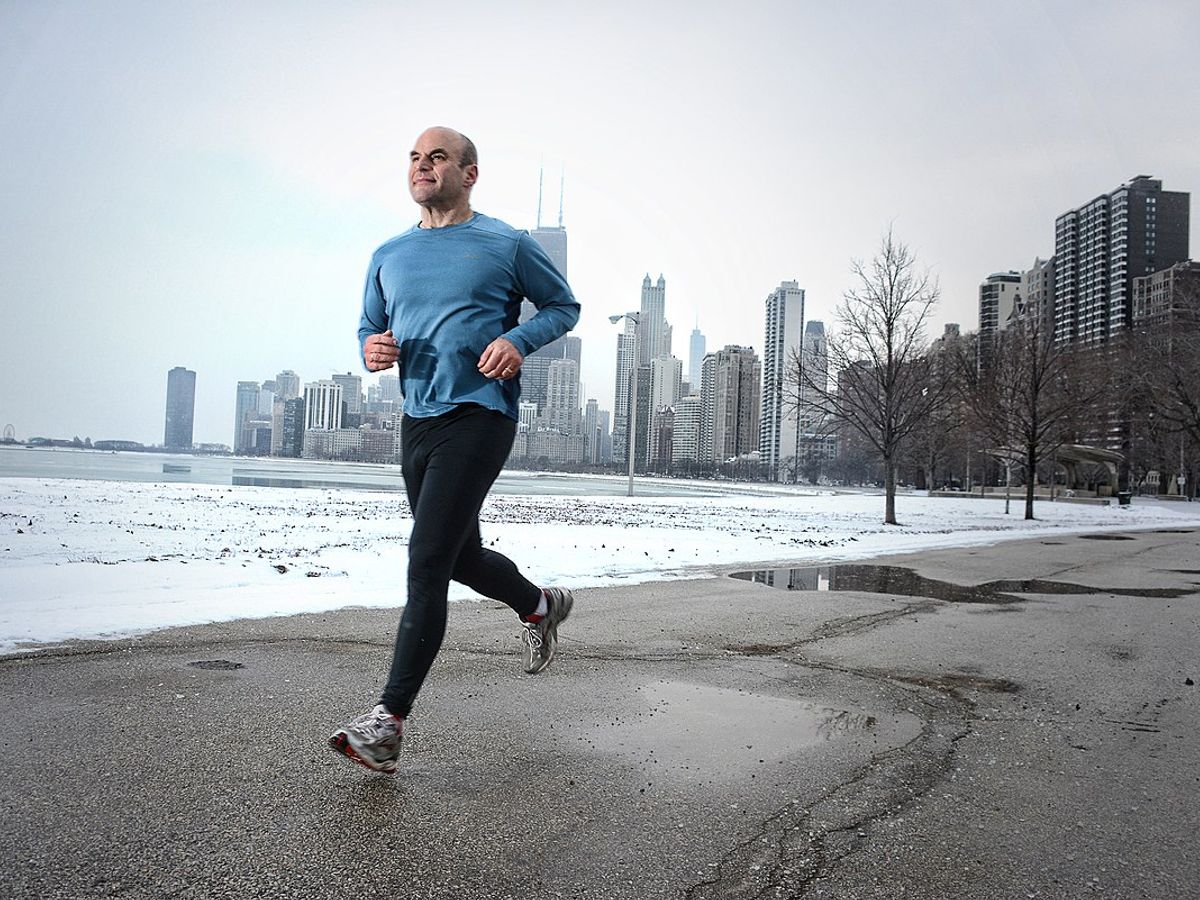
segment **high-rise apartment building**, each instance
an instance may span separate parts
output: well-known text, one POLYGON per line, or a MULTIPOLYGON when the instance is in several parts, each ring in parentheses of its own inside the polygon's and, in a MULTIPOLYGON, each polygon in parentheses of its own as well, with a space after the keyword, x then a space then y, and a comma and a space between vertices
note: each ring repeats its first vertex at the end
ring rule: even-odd
POLYGON ((580 338, 569 334, 560 337, 526 357, 520 372, 520 385, 522 399, 536 403, 544 411, 547 405, 547 397, 549 370, 552 363, 557 360, 569 360, 574 362, 577 372, 581 367, 581 352, 582 342, 580 338))
POLYGON ((259 383, 255 381, 238 381, 236 391, 235 419, 234 430, 234 452, 240 454, 252 449, 253 442, 251 429, 247 427, 249 423, 255 420, 258 413, 259 383))
POLYGON ((193 437, 196 373, 183 367, 175 367, 168 371, 164 436, 164 447, 170 449, 191 450, 193 446, 193 437))
POLYGON ((1006 328, 1017 311, 1024 305, 1021 296, 1023 277, 1022 272, 1010 271, 989 275, 979 288, 979 335, 984 336, 991 336, 1006 328))
POLYGON ((1190 194, 1164 191, 1160 180, 1140 175, 1114 190, 1057 217, 1055 228, 1055 283, 1054 340, 1088 346, 1100 345, 1132 322, 1133 281, 1188 259, 1190 194))
POLYGON ((788 381, 795 378, 793 362, 801 347, 804 322, 804 304, 805 294, 796 281, 783 281, 765 300, 765 325, 760 433, 758 445, 762 462, 771 473, 785 474, 781 462, 796 456, 799 433, 798 418, 794 402, 789 403, 789 393, 794 399, 796 386, 788 381))
POLYGON ((565 358, 551 361, 547 374, 546 402, 542 422, 544 426, 559 431, 564 434, 574 435, 582 433, 582 424, 580 402, 579 368, 577 362, 571 359, 565 358))
POLYGON ((706 356, 702 376, 702 401, 705 417, 702 433, 702 459, 720 464, 732 459, 758 450, 760 435, 761 397, 761 362, 752 348, 728 345, 721 350, 706 356))
POLYGON ((335 431, 341 429, 343 408, 342 385, 332 380, 323 380, 304 385, 305 431, 335 431))
POLYGON ((703 410, 701 394, 697 393, 681 398, 675 406, 675 413, 672 425, 672 462, 675 467, 693 465, 701 460, 701 442, 703 418, 703 410))
POLYGON ((1186 261, 1149 275, 1134 279, 1133 294, 1133 320, 1138 325, 1166 328, 1168 335, 1183 322, 1188 321, 1194 314, 1196 298, 1200 297, 1200 263, 1186 261))
POLYGON ((1018 317, 1030 327, 1035 327, 1038 334, 1048 337, 1053 335, 1054 319, 1055 261, 1052 256, 1048 261, 1036 258, 1031 268, 1023 272, 1020 290, 1021 306, 1018 317))
POLYGON ((980 284, 979 291, 978 366, 980 371, 990 371, 1000 331, 1008 329, 1024 305, 1021 293, 1023 277, 1021 272, 1011 270, 990 275, 980 284))

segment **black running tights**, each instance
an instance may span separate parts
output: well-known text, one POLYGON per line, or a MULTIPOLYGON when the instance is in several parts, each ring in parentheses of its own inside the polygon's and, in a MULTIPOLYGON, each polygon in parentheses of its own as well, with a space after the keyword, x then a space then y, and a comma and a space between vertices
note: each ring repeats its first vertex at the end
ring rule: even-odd
POLYGON ((414 522, 409 547, 406 602, 398 628, 389 676, 380 701, 394 714, 406 718, 443 641, 446 627, 448 585, 451 578, 490 598, 504 602, 522 616, 535 612, 541 591, 521 574, 514 563, 503 555, 482 546, 478 517, 483 501, 509 455, 517 423, 501 413, 469 404, 432 418, 402 418, 402 470, 414 522))

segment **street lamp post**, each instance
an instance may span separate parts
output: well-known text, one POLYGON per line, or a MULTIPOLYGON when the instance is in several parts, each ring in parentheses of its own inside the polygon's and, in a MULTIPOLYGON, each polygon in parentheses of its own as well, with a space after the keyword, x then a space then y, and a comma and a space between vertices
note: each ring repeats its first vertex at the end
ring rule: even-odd
POLYGON ((637 374, 638 366, 637 329, 640 319, 640 313, 631 313, 612 315, 608 318, 614 325, 624 319, 628 319, 634 324, 633 339, 631 349, 631 358, 630 377, 632 382, 630 406, 627 429, 626 444, 628 467, 628 485, 627 496, 634 497, 635 442, 637 411, 637 374))

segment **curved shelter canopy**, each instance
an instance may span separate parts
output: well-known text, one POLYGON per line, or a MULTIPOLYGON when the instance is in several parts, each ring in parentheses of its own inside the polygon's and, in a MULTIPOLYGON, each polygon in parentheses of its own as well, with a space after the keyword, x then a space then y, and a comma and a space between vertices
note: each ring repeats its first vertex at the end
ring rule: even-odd
MULTIPOLYGON (((1061 445, 1054 454, 1055 461, 1065 469, 1067 477, 1066 482, 1068 487, 1073 488, 1077 486, 1076 470, 1079 465, 1103 465, 1109 472, 1115 484, 1118 478, 1118 465, 1126 459, 1122 453, 1101 448, 1075 444, 1061 445)), ((1012 448, 999 448, 985 451, 1005 463, 1020 465, 1024 463, 1025 456, 1022 451, 1012 448)))

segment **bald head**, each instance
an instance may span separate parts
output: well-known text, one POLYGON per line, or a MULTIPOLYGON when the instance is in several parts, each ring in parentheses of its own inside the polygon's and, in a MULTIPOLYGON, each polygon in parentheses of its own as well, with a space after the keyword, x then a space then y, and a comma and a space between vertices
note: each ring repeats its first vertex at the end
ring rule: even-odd
POLYGON ((410 154, 409 187, 414 201, 423 208, 422 219, 423 227, 437 227, 462 221, 471 216, 469 196, 478 176, 477 153, 473 142, 456 130, 440 126, 427 128, 417 139, 410 154))
POLYGON ((478 157, 475 145, 468 137, 456 130, 443 126, 432 126, 422 133, 421 137, 431 136, 449 149, 453 150, 459 165, 463 167, 478 165, 478 157))

